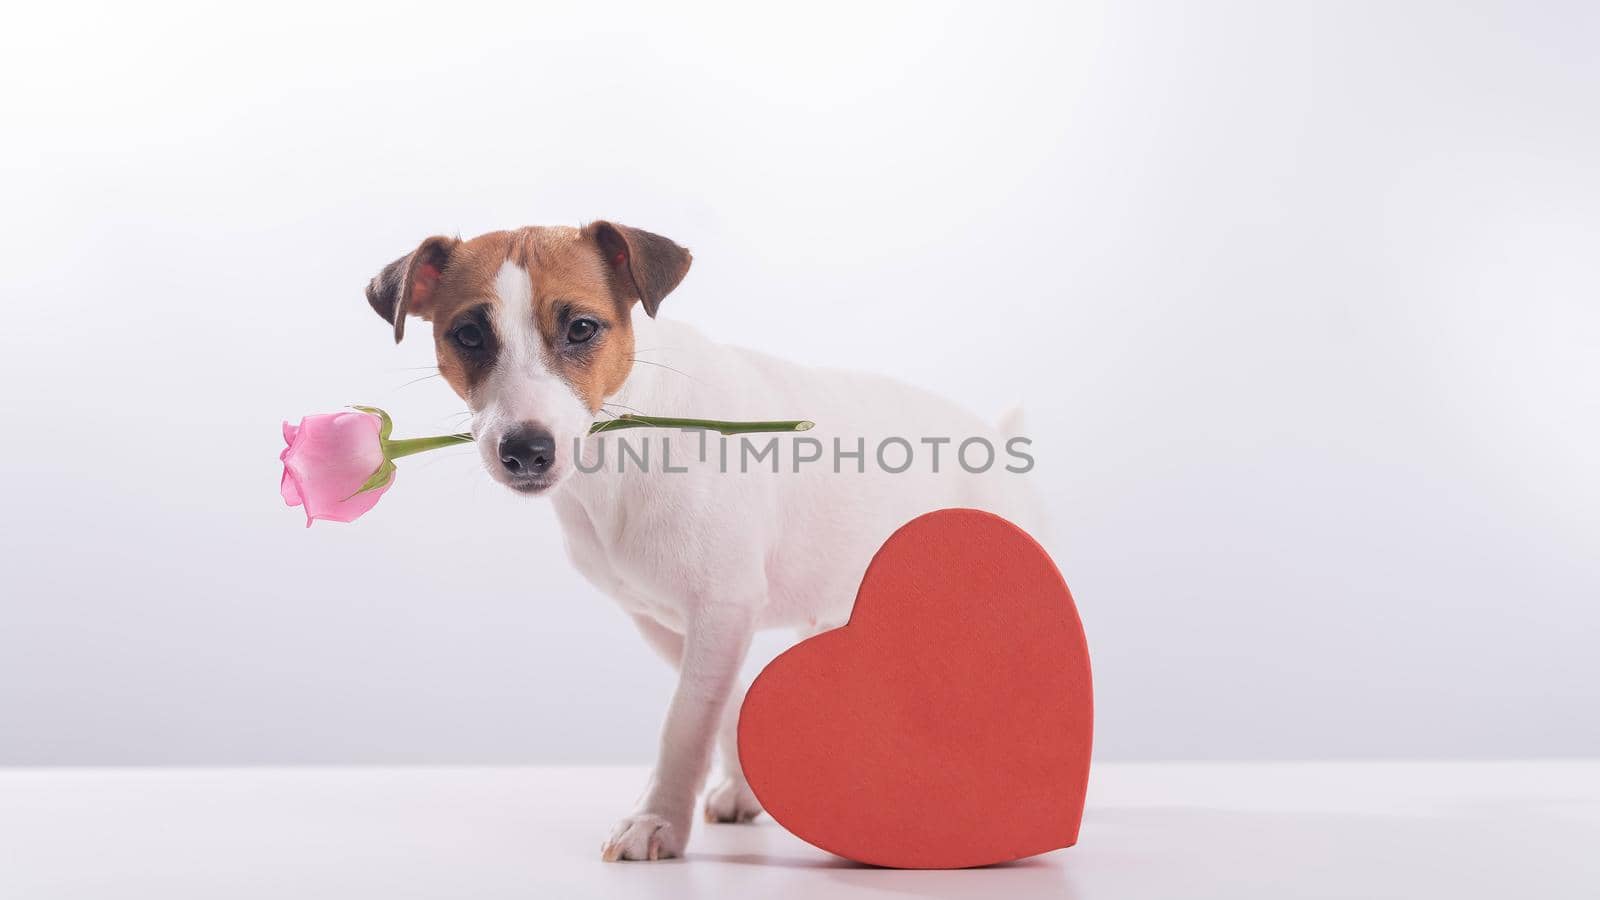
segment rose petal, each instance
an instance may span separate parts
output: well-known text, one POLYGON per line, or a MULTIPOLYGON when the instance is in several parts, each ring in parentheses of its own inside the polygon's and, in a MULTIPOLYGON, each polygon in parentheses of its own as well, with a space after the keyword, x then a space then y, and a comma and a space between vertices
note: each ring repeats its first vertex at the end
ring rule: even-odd
POLYGON ((280 483, 280 494, 288 506, 299 506, 303 502, 298 485, 295 481, 290 470, 285 466, 280 483))

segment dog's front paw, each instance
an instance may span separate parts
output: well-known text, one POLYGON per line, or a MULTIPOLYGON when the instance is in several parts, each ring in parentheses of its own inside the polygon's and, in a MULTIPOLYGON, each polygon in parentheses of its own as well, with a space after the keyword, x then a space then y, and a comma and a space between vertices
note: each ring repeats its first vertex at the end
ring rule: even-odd
POLYGON ((663 816, 651 813, 636 813, 621 820, 603 846, 602 859, 608 862, 622 860, 655 860, 681 857, 687 839, 688 823, 675 824, 663 816))
POLYGON ((705 821, 716 823, 741 823, 750 822, 763 811, 761 806, 748 784, 743 778, 730 777, 725 779, 707 795, 704 807, 705 821))

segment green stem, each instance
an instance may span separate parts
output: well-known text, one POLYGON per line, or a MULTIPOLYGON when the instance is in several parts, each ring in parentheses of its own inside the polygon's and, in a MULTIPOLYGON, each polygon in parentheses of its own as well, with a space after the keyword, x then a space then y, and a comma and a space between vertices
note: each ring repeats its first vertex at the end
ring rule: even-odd
POLYGON ((740 422, 705 419, 665 417, 625 414, 614 419, 597 423, 590 428, 590 435, 611 431, 639 427, 656 427, 712 430, 724 435, 770 432, 799 432, 808 430, 815 426, 813 422, 802 420, 791 420, 740 422))
POLYGON ((472 435, 465 433, 419 438, 382 441, 386 458, 392 460, 423 452, 473 441, 472 435))
MULTIPOLYGON (((788 420, 743 422, 690 418, 663 417, 629 414, 625 414, 614 419, 596 423, 589 430, 590 435, 631 428, 653 427, 712 430, 724 435, 771 432, 799 432, 809 430, 815 424, 805 420, 788 420)), ((473 435, 466 433, 430 437, 383 440, 385 458, 392 460, 431 450, 472 442, 473 435)))

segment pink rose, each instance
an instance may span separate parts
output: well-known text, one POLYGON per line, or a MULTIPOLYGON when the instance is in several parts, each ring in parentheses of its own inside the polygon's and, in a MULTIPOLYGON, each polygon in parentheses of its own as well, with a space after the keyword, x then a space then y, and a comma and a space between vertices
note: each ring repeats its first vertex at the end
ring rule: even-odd
MULTIPOLYGON (((279 456, 285 467, 279 489, 288 506, 305 506, 308 527, 317 519, 349 523, 367 512, 394 483, 397 458, 474 441, 470 432, 403 439, 391 438, 393 422, 385 410, 367 406, 352 406, 355 411, 305 416, 298 427, 283 422, 283 433, 287 446, 279 456)), ((730 422, 626 414, 592 426, 590 433, 638 427, 707 428, 726 434, 779 431, 803 431, 813 427, 810 421, 730 422)))
POLYGON ((304 505, 308 527, 317 519, 349 523, 367 512, 394 482, 394 467, 385 454, 383 421, 379 415, 362 412, 342 412, 304 417, 297 428, 284 421, 283 432, 287 446, 279 456, 284 466, 281 484, 282 497, 289 506, 304 505), (385 468, 389 476, 376 486, 362 489, 385 468))

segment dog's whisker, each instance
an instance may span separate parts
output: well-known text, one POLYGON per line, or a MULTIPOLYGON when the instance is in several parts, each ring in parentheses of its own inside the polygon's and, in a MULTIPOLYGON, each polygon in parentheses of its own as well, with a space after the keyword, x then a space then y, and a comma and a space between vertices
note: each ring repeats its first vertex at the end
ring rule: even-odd
POLYGON ((636 363, 655 366, 678 374, 693 381, 699 381, 692 376, 674 367, 657 362, 638 359, 630 356, 630 361, 636 363))
POLYGON ((420 470, 434 467, 445 460, 454 459, 462 459, 476 456, 476 452, 458 452, 444 453, 436 452, 432 454, 431 458, 418 463, 416 468, 420 470))
POLYGON ((442 377, 442 374, 436 372, 413 379, 398 386, 396 390, 402 389, 429 379, 442 377))

